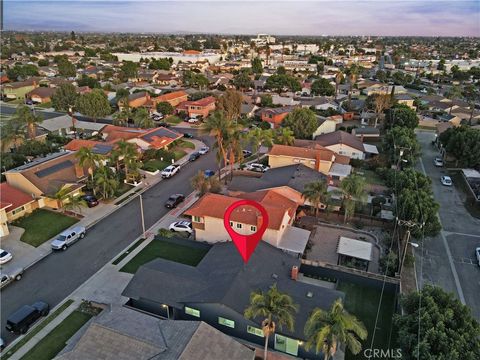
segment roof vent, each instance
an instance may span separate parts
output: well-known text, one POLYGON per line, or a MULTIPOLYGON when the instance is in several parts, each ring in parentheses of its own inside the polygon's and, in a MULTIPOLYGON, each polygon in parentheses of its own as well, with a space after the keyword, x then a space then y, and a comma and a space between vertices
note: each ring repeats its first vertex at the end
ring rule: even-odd
POLYGON ((273 280, 274 279, 278 279, 278 275, 274 273, 272 275, 273 280))
POLYGON ((313 292, 312 291, 308 291, 306 294, 307 299, 308 298, 312 298, 313 296, 313 292))

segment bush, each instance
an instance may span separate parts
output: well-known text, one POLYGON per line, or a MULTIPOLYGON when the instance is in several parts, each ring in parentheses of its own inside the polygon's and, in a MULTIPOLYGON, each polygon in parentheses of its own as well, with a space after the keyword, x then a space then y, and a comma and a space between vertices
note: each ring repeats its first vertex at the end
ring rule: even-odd
POLYGON ((271 127, 270 123, 263 121, 261 121, 258 125, 259 128, 265 130, 271 129, 271 127))

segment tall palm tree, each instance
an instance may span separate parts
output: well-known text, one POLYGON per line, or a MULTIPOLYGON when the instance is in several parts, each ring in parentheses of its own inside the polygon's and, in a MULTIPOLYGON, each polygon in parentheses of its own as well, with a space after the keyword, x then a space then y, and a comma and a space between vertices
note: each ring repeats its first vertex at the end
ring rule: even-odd
POLYGON ((90 148, 86 147, 82 147, 77 151, 76 156, 77 157, 79 161, 79 165, 83 167, 87 167, 93 186, 93 181, 94 171, 97 167, 100 161, 100 159, 99 155, 93 152, 90 148))
POLYGON ((242 138, 241 130, 242 126, 240 125, 235 125, 233 124, 229 127, 226 139, 226 143, 230 168, 231 179, 233 176, 233 168, 236 161, 240 161, 243 159, 243 155, 241 143, 243 139, 242 138))
POLYGON ((294 132, 289 128, 284 127, 280 127, 275 130, 274 137, 274 142, 275 144, 288 145, 293 145, 295 140, 294 132))
POLYGON ((355 209, 355 202, 358 201, 365 202, 367 195, 365 188, 366 184, 364 178, 355 174, 351 174, 343 179, 340 184, 340 190, 342 194, 344 208, 345 212, 344 217, 344 224, 349 216, 353 216, 355 209))
POLYGON ((317 216, 319 209, 322 203, 327 206, 330 199, 329 195, 327 191, 327 186, 326 182, 316 181, 317 182, 307 183, 302 194, 303 197, 310 202, 311 202, 315 209, 315 216, 317 216))
POLYGON ((64 184, 61 188, 57 190, 53 197, 56 201, 57 203, 57 207, 63 211, 61 212, 65 212, 66 208, 65 209, 65 205, 69 196, 69 194, 72 190, 72 185, 70 184, 64 184))
POLYGON ((22 127, 26 127, 29 139, 34 139, 36 135, 36 125, 42 122, 43 120, 42 116, 34 114, 28 106, 24 105, 19 105, 16 109, 16 111, 12 120, 18 122, 22 127))
POLYGON ((318 308, 314 309, 307 321, 305 327, 304 332, 307 338, 305 346, 307 350, 315 346, 316 353, 323 352, 325 360, 332 359, 339 345, 343 344, 354 354, 358 354, 361 350, 362 346, 360 340, 365 340, 368 334, 366 329, 362 322, 345 310, 341 299, 337 299, 332 305, 329 311, 318 308))
POLYGON ((113 115, 113 124, 117 126, 128 126, 128 121, 129 119, 132 115, 129 107, 124 107, 123 109, 113 115))
POLYGON ((8 151, 12 146, 12 144, 15 148, 17 144, 17 140, 24 138, 24 133, 22 130, 21 124, 18 123, 18 121, 14 121, 11 119, 3 125, 0 129, 0 149, 2 153, 8 151))
POLYGON ((208 192, 209 188, 208 179, 207 179, 202 171, 198 171, 198 173, 194 176, 190 180, 192 188, 196 191, 198 191, 200 196, 208 192))
POLYGON ((102 166, 95 172, 95 186, 97 186, 99 191, 103 198, 107 199, 113 197, 117 189, 119 184, 117 179, 110 168, 106 166, 102 166))
POLYGON ((285 325, 290 331, 294 331, 294 318, 295 314, 298 310, 298 305, 294 303, 292 298, 287 294, 278 291, 276 284, 273 284, 267 292, 257 291, 252 292, 250 296, 250 305, 244 310, 244 316, 248 319, 254 319, 263 316, 262 327, 265 338, 264 355, 264 360, 267 360, 268 348, 268 343, 270 335, 274 334, 277 324, 280 329, 285 325))
POLYGON ((340 71, 338 71, 335 76, 335 98, 339 97, 338 96, 338 92, 339 86, 343 80, 344 78, 344 76, 342 72, 340 71))
POLYGON ((135 126, 139 127, 140 128, 146 128, 144 129, 150 128, 154 128, 155 124, 153 120, 150 116, 148 110, 144 108, 139 108, 135 113, 133 117, 135 126))
MULTIPOLYGON (((227 155, 226 140, 231 124, 224 116, 221 112, 217 111, 209 116, 206 120, 202 125, 201 130, 202 133, 214 136, 216 141, 215 146, 217 149, 217 159, 223 159, 225 165, 227 162, 227 155)), ((221 169, 220 161, 218 161, 219 169, 221 169)), ((220 170, 219 172, 219 178, 220 176, 220 170)))
POLYGON ((247 133, 246 140, 251 146, 253 153, 257 153, 257 159, 258 161, 260 156, 259 152, 259 148, 262 146, 271 147, 273 142, 273 133, 271 129, 267 129, 265 130, 257 127, 247 133))
POLYGON ((128 179, 129 177, 129 171, 135 171, 136 168, 138 168, 138 153, 135 144, 123 140, 116 142, 116 147, 112 153, 112 157, 116 163, 117 170, 119 170, 119 162, 122 160, 125 168, 125 178, 128 179))
POLYGON ((357 66, 351 66, 350 70, 349 71, 349 86, 348 103, 349 111, 351 108, 351 101, 352 93, 353 89, 358 77, 358 70, 357 66))
POLYGON ((68 195, 63 203, 62 202, 63 206, 62 207, 63 211, 73 211, 77 210, 81 215, 82 212, 82 207, 87 207, 87 204, 85 200, 79 195, 75 196, 71 195, 68 195))

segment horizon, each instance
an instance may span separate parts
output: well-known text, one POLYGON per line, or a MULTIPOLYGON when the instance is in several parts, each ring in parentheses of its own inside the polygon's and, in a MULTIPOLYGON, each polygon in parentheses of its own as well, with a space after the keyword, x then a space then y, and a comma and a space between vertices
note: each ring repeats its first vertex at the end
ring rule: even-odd
POLYGON ((423 0, 419 1, 312 1, 267 1, 255 2, 248 0, 243 2, 233 1, 170 1, 144 0, 135 2, 104 0, 99 1, 79 0, 68 2, 60 0, 47 3, 33 0, 23 1, 4 0, 4 31, 55 32, 104 33, 184 35, 214 34, 223 35, 252 35, 264 33, 276 36, 294 36, 317 37, 323 36, 354 37, 368 36, 379 37, 480 37, 480 1, 462 1, 456 2, 423 0), (38 15, 32 17, 32 12, 38 15))

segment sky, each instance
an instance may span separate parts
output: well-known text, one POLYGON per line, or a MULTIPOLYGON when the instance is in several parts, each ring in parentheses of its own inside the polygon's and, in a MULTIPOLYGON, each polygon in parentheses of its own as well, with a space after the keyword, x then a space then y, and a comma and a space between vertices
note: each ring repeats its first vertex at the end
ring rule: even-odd
POLYGON ((43 30, 89 32, 137 32, 247 34, 266 33, 274 35, 373 35, 394 36, 398 35, 413 36, 480 36, 480 1, 434 0, 375 0, 259 1, 248 0, 238 1, 171 1, 149 0, 125 1, 104 0, 100 1, 86 0, 34 0, 30 1, 18 0, 4 0, 3 23, 5 30, 43 30))

